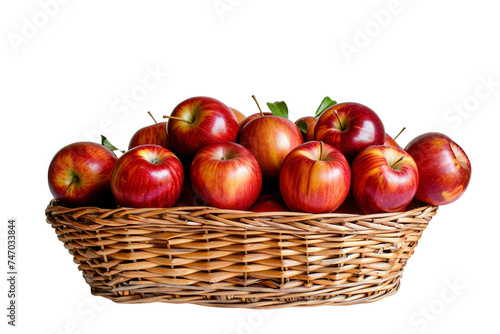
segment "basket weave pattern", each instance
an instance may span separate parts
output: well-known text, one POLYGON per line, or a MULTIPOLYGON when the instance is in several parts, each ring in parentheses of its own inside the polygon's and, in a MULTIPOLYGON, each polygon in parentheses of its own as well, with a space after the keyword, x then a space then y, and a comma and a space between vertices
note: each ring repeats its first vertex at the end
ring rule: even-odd
POLYGON ((437 206, 424 206, 404 212, 367 215, 332 214, 310 214, 293 212, 257 213, 219 209, 208 207, 180 207, 157 209, 105 209, 93 207, 65 208, 52 201, 46 209, 47 221, 53 226, 59 239, 70 252, 94 295, 102 296, 119 303, 143 303, 154 302, 185 303, 221 307, 268 308, 300 306, 355 304, 375 301, 393 294, 398 290, 403 269, 428 223, 436 213, 437 206))

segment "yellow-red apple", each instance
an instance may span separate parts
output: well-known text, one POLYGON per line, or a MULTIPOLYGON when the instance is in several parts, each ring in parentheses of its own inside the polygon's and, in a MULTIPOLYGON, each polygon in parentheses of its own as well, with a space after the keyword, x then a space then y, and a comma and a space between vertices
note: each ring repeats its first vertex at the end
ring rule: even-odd
POLYGON ((181 192, 184 174, 183 167, 178 158, 170 151, 158 145, 142 145, 131 149, 122 155, 116 163, 112 173, 111 182, 111 188, 114 196, 118 204, 123 207, 135 207, 139 208, 143 207, 156 208, 170 207, 178 201, 181 192))
POLYGON ((114 203, 110 185, 111 174, 117 159, 114 153, 110 150, 102 145, 91 142, 77 142, 64 147, 57 152, 50 163, 48 171, 48 178, 49 188, 54 198, 64 205, 73 207, 93 205, 100 206, 110 206, 114 203))
POLYGON ((446 135, 435 132, 429 132, 421 135, 412 140, 405 149, 413 158, 417 164, 420 176, 420 182, 415 198, 432 205, 442 205, 451 203, 458 199, 464 192, 467 188, 471 177, 471 162, 462 148, 446 135))
POLYGON ((375 145, 367 148, 362 151, 356 156, 351 165, 352 179, 351 192, 358 206, 364 213, 368 214, 380 212, 396 212, 403 211, 407 205, 411 202, 415 195, 419 181, 419 176, 417 165, 411 156, 402 149, 393 146, 375 145))
POLYGON ((325 110, 319 118, 315 126, 315 140, 323 141, 339 149, 346 157, 350 161, 361 151, 371 145, 383 145, 385 138, 385 131, 382 122, 376 113, 369 108, 361 104, 352 102, 347 102, 334 105, 325 110))
POLYGON ((202 147, 208 144, 219 142, 230 141, 234 142, 237 138, 239 126, 236 116, 232 110, 220 101, 209 97, 194 97, 183 101, 175 107, 170 116, 163 116, 169 118, 168 127, 169 144, 171 149, 181 160, 185 161, 193 158, 197 151, 202 147))
POLYGON ((193 159, 190 169, 190 178, 194 196, 199 198, 207 204, 211 206, 228 209, 241 210, 246 210, 255 202, 259 195, 262 188, 262 174, 258 162, 250 151, 241 145, 231 142, 221 142, 204 146, 197 153, 193 159))
POLYGON ((332 212, 340 206, 348 194, 351 180, 351 174, 349 165, 343 154, 338 150, 332 146, 322 142, 314 141, 303 143, 288 154, 282 166, 279 180, 281 194, 287 206, 293 211, 300 211, 314 213, 325 213, 332 212))

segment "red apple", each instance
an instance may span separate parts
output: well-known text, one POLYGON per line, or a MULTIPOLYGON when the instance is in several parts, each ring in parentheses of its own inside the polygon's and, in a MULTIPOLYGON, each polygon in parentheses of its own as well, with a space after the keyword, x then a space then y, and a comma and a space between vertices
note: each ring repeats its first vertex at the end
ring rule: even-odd
POLYGON ((128 149, 138 146, 148 144, 158 145, 168 149, 167 122, 162 122, 158 123, 154 118, 150 112, 148 112, 155 122, 155 124, 148 126, 142 128, 136 131, 136 132, 130 140, 128 149))
MULTIPOLYGON (((247 123, 254 119, 259 117, 262 116, 261 113, 256 113, 247 117, 242 121, 240 122, 239 126, 239 130, 241 133, 241 130, 245 127, 247 123)), ((263 115, 267 116, 271 116, 274 115, 270 112, 264 112, 263 115)))
POLYGON ((402 149, 391 146, 375 145, 365 149, 356 156, 351 165, 352 177, 352 194, 358 206, 364 213, 368 214, 380 212, 396 212, 403 211, 407 205, 411 202, 417 190, 419 179, 419 175, 416 163, 410 155, 402 149))
POLYGON ((110 184, 111 174, 117 158, 113 152, 102 145, 90 142, 77 142, 64 147, 55 154, 49 166, 48 173, 48 180, 49 188, 54 198, 64 205, 74 207, 93 205, 102 206, 109 206, 113 201, 110 184))
POLYGON ((256 158, 262 170, 263 179, 278 179, 282 163, 291 150, 303 143, 302 133, 294 123, 288 119, 280 116, 265 115, 256 118, 247 123, 240 133, 239 139, 239 143, 249 149, 256 158))
POLYGON ((235 109, 231 107, 230 109, 232 110, 235 115, 239 124, 240 123, 247 117, 245 115, 236 109, 235 109))
POLYGON ((177 105, 171 114, 168 124, 168 132, 170 148, 177 156, 183 160, 188 160, 192 158, 200 148, 208 144, 219 142, 230 141, 234 142, 237 138, 239 128, 236 116, 232 110, 220 101, 209 97, 194 97, 186 100, 177 105))
POLYGON ((126 152, 119 158, 114 167, 111 179, 111 188, 114 196, 118 204, 123 207, 147 207, 151 208, 170 207, 177 201, 180 195, 182 187, 184 174, 182 165, 178 158, 170 151, 158 145, 143 145, 134 148, 126 152))
POLYGON ((279 192, 274 194, 268 194, 260 195, 252 206, 247 210, 254 212, 277 212, 290 211, 283 200, 279 192))
POLYGON ((199 197, 210 206, 227 209, 242 210, 246 210, 255 202, 258 197, 262 187, 262 176, 260 168, 257 161, 250 151, 244 147, 238 144, 230 142, 221 142, 207 145, 200 149, 193 159, 190 170, 191 184, 195 196, 199 197))
POLYGON ((280 190, 283 198, 287 206, 293 211, 300 211, 314 213, 325 213, 332 212, 340 206, 348 194, 351 180, 351 174, 348 162, 342 153, 331 145, 316 141, 312 141, 303 144, 297 147, 288 154, 283 164, 280 175, 280 190))
POLYGON ((369 108, 361 104, 352 102, 341 103, 331 106, 322 113, 317 122, 315 128, 315 140, 322 141, 331 145, 340 150, 350 162, 360 152, 367 147, 373 145, 383 145, 385 138, 385 131, 382 122, 376 113, 369 108))
POLYGON ((413 158, 417 164, 420 176, 420 182, 415 198, 432 205, 442 205, 450 203, 458 199, 468 187, 471 175, 471 164, 466 154, 460 146, 447 136, 443 134, 435 132, 419 135, 407 145, 405 149, 413 158))

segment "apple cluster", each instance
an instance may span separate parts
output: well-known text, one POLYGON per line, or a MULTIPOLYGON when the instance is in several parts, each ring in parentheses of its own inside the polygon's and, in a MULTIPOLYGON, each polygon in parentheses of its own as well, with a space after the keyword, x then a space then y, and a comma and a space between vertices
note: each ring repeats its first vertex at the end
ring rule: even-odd
POLYGON ((271 112, 258 112, 247 117, 218 100, 208 97, 193 97, 179 103, 166 120, 138 130, 131 138, 128 150, 118 158, 114 152, 115 148, 103 137, 103 143, 77 142, 64 147, 56 153, 49 166, 48 179, 50 190, 56 200, 67 206, 136 207, 161 207, 207 205, 225 209, 259 211, 296 211, 314 213, 338 212, 360 214, 403 211, 417 201, 433 205, 444 205, 457 200, 467 188, 471 175, 471 164, 465 152, 446 135, 434 132, 422 134, 414 139, 403 149, 386 133, 380 117, 367 106, 355 102, 337 103, 327 97, 322 101, 316 113, 293 122, 288 119, 288 109, 284 102, 267 103, 271 112))

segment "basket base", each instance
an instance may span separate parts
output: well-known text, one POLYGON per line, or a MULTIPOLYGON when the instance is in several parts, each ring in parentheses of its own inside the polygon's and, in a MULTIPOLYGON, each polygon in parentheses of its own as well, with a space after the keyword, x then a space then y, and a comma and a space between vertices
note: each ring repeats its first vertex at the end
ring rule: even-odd
POLYGON ((330 305, 350 305, 374 302, 395 294, 399 290, 402 271, 392 276, 367 282, 338 284, 332 286, 318 285, 288 289, 266 289, 244 288, 240 287, 236 290, 217 288, 212 289, 188 286, 178 286, 163 284, 143 284, 139 281, 134 284, 112 289, 103 289, 103 286, 84 273, 87 282, 91 287, 91 293, 96 296, 101 296, 109 299, 116 303, 131 304, 154 303, 154 302, 180 304, 186 303, 212 307, 225 308, 270 309, 289 307, 300 307, 330 305))

